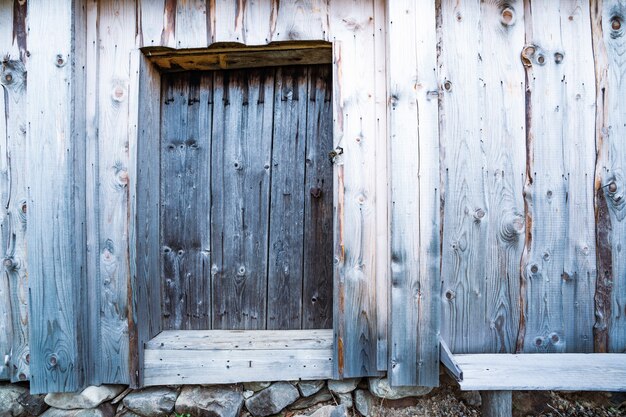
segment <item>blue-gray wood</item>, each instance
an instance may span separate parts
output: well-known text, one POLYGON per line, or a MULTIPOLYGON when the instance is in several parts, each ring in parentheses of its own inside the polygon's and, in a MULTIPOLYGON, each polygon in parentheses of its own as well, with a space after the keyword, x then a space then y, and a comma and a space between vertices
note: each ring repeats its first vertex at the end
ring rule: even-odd
POLYGON ((27 156, 26 137, 27 127, 26 104, 26 72, 22 60, 4 59, 0 67, 0 84, 4 93, 0 99, 3 99, 6 127, 2 155, 5 159, 2 164, 5 170, 0 179, 2 194, 2 221, 0 225, 0 246, 3 250, 3 279, 7 279, 9 300, 5 307, 10 310, 10 345, 8 369, 12 382, 23 381, 29 378, 28 356, 29 352, 28 339, 28 279, 26 233, 27 201, 27 181, 28 177, 26 168, 27 156))
POLYGON ((162 331, 161 296, 161 273, 160 264, 161 258, 159 218, 160 208, 160 141, 161 75, 147 60, 142 54, 138 53, 133 58, 133 78, 136 83, 137 102, 135 111, 136 134, 131 143, 131 153, 135 162, 130 168, 131 216, 134 227, 130 229, 130 251, 131 257, 130 280, 131 308, 129 320, 129 348, 130 386, 139 387, 143 381, 144 344, 162 331))
POLYGON ((89 344, 86 323, 91 310, 85 302, 86 290, 84 269, 86 240, 84 235, 85 203, 85 136, 83 81, 84 77, 84 45, 76 41, 75 33, 84 33, 84 11, 81 2, 65 1, 52 3, 38 0, 29 3, 29 29, 28 36, 30 56, 27 65, 29 81, 27 113, 30 125, 27 143, 29 172, 38 174, 29 177, 28 220, 27 238, 28 242, 30 333, 30 359, 31 379, 30 388, 32 393, 74 391, 83 385, 90 368, 86 361, 89 344))

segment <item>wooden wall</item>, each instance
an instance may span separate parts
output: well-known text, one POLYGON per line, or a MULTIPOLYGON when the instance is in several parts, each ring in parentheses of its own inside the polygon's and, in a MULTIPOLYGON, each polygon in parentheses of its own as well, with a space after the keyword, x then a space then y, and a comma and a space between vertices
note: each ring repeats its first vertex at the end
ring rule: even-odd
MULTIPOLYGON (((27 352, 27 332, 39 350, 49 331, 69 350, 68 367, 51 366, 60 358, 30 356, 30 368, 66 369, 60 378, 46 370, 40 389, 73 389, 79 381, 129 383, 129 282, 135 250, 130 241, 134 181, 133 138, 137 128, 132 109, 138 78, 131 70, 131 58, 141 46, 203 47, 216 42, 239 42, 251 45, 288 40, 324 40, 333 42, 333 95, 334 143, 345 150, 335 167, 335 236, 337 376, 371 375, 388 368, 394 384, 437 384, 437 328, 454 351, 626 352, 626 264, 621 253, 626 233, 624 209, 624 162, 624 62, 626 5, 622 0, 428 1, 335 0, 234 2, 223 0, 88 0, 53 11, 61 18, 54 24, 44 17, 47 7, 36 0, 0 0, 0 53, 11 57, 2 68, 19 68, 11 83, 4 78, 0 103, 0 158, 1 234, 5 273, 0 276, 0 354, 27 352), (25 308, 26 285, 35 301, 51 281, 64 290, 50 301, 25 308), (50 87, 41 80, 65 76, 69 86, 60 96, 42 95, 50 87), (76 38, 46 36, 59 24, 77 29, 76 38), (89 326, 79 320, 78 298, 86 291, 89 326), (68 246, 78 249, 67 262, 49 263, 68 246), (17 88, 21 65, 27 65, 29 89, 17 88), (46 313, 61 317, 57 327, 40 327, 46 313), (78 109, 72 117, 45 121, 45 115, 78 109), (58 201, 79 197, 76 212, 58 201), (88 335, 84 353, 71 350, 88 335), (87 361, 96 373, 80 377, 87 361), (53 50, 63 61, 48 65, 53 50), (31 143, 23 154, 20 139, 31 143), (80 217, 81 200, 88 210, 80 217)), ((27 355, 9 361, 28 379, 27 355)), ((15 372, 0 367, 0 378, 15 378, 15 372)))

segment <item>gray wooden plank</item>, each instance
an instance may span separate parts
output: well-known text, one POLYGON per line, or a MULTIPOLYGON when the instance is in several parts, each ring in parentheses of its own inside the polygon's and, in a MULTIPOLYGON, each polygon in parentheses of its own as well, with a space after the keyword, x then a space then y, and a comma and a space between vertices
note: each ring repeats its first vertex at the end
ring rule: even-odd
POLYGON ((212 330, 202 331, 194 330, 166 331, 162 332, 146 344, 146 349, 177 350, 282 350, 307 349, 312 350, 318 349, 327 350, 332 349, 332 329, 319 329, 317 330, 212 330))
POLYGON ((463 372, 463 380, 459 382, 461 390, 556 390, 579 391, 626 391, 626 354, 597 354, 569 353, 547 354, 539 353, 535 354, 469 354, 453 355, 463 372))
POLYGON ((209 222, 210 200, 210 160, 211 144, 210 137, 212 106, 213 74, 188 73, 164 78, 164 85, 161 151, 161 164, 162 232, 164 287, 168 309, 164 311, 164 328, 169 329, 206 329, 210 327, 211 303, 209 222))
POLYGON ((130 177, 130 241, 130 270, 131 314, 129 318, 129 353, 130 383, 134 388, 143 385, 144 344, 162 330, 161 266, 160 227, 160 176, 161 78, 159 73, 138 50, 132 57, 134 95, 136 101, 131 108, 132 114, 131 134, 129 138, 129 147, 131 156, 129 165, 130 177))
POLYGON ((519 322, 519 265, 524 243, 524 204, 522 192, 525 169, 525 116, 524 72, 518 55, 524 44, 523 3, 518 1, 504 4, 489 2, 442 3, 442 46, 447 52, 440 55, 443 85, 441 133, 445 192, 442 271, 444 304, 441 333, 453 352, 515 352, 519 322), (471 101, 478 109, 472 112, 464 111, 471 101))
POLYGON ((7 331, 10 336, 10 374, 12 382, 28 380, 29 375, 28 356, 29 352, 28 339, 28 276, 26 231, 28 184, 28 173, 26 166, 28 156, 27 152, 26 77, 25 67, 21 60, 4 60, 0 68, 0 84, 3 88, 4 113, 6 124, 4 162, 6 174, 0 177, 3 181, 2 220, 0 224, 4 274, 8 282, 9 298, 7 306, 11 309, 11 328, 7 331))
POLYGON ((216 72, 215 91, 215 105, 213 114, 212 153, 211 165, 214 169, 211 179, 211 192, 213 196, 211 214, 211 270, 214 300, 213 307, 213 329, 263 329, 266 325, 266 309, 270 190, 274 73, 272 69, 258 69, 245 71, 216 72))
POLYGON ((377 374, 377 334, 376 265, 376 167, 376 126, 374 38, 373 1, 361 2, 330 2, 328 7, 329 37, 333 42, 333 146, 343 148, 343 155, 335 159, 334 170, 334 279, 333 306, 335 341, 335 378, 346 378, 377 374))
POLYGON ((271 202, 269 217, 269 237, 267 329, 296 329, 301 327, 304 235, 304 186, 305 182, 303 158, 305 154, 307 118, 308 67, 284 67, 276 70, 275 88, 273 141, 272 145, 271 202))
POLYGON ((626 62, 626 45, 623 43, 626 17, 626 6, 618 0, 607 0, 596 4, 591 8, 593 13, 593 37, 597 86, 596 121, 596 136, 597 156, 595 183, 595 194, 597 257, 597 265, 598 273, 595 296, 596 322, 594 326, 595 352, 626 352, 626 318, 623 310, 626 303, 626 263, 620 252, 626 243, 626 210, 623 196, 625 184, 624 167, 626 163, 626 153, 620 139, 626 134, 626 120, 621 103, 626 92, 626 86, 624 82, 626 62))
MULTIPOLYGON (((139 35, 141 39, 141 46, 154 46, 161 45, 161 36, 163 31, 164 21, 164 14, 165 0, 137 0, 139 21, 139 35)), ((171 45, 162 45, 166 47, 171 45)))
POLYGON ((327 153, 332 149, 332 74, 330 66, 310 66, 308 77, 308 95, 306 131, 306 151, 305 160, 299 162, 305 164, 305 176, 304 239, 303 298, 302 329, 332 328, 333 247, 333 223, 333 169, 327 153))
POLYGON ((29 172, 44 172, 48 175, 30 176, 29 185, 27 241, 28 245, 30 340, 31 351, 30 360, 31 379, 30 386, 31 393, 74 391, 82 386, 91 367, 84 363, 88 347, 85 325, 89 312, 84 302, 84 275, 85 243, 82 223, 84 216, 84 132, 85 122, 83 113, 72 109, 84 109, 84 98, 80 97, 83 86, 84 55, 79 43, 74 44, 72 30, 82 31, 81 2, 67 2, 52 3, 36 0, 29 2, 28 35, 30 56, 27 65, 30 87, 27 92, 27 112, 30 122, 27 150, 30 156, 27 165, 29 172))
POLYGON ((207 15, 210 11, 207 11, 207 0, 189 0, 187 1, 177 1, 173 2, 176 8, 175 43, 177 48, 188 48, 197 47, 207 40, 207 15))
POLYGON ((438 121, 435 40, 435 9, 433 4, 407 2, 400 4, 388 4, 389 62, 388 68, 389 102, 390 167, 391 183, 390 235, 391 247, 391 292, 389 310, 389 359, 388 371, 391 383, 396 386, 422 385, 438 386, 439 346, 439 247, 439 197, 438 121), (421 47, 409 48, 404 47, 407 38, 421 47))
POLYGON ((146 350, 146 385, 181 384, 205 384, 210 377, 211 384, 225 384, 258 381, 305 380, 329 379, 332 375, 332 349, 316 350, 301 349, 296 347, 292 350, 242 350, 238 351, 224 350, 191 351, 179 350, 146 350))

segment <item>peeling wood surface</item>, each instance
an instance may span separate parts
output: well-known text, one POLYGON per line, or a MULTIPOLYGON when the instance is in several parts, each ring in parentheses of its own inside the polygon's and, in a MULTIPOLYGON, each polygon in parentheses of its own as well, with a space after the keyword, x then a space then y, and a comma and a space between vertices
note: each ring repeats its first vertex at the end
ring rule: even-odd
POLYGON ((519 324, 519 265, 524 242, 524 208, 522 192, 525 169, 525 117, 524 72, 518 54, 524 44, 524 10, 522 1, 502 3, 496 1, 455 3, 442 0, 439 32, 441 37, 439 61, 441 92, 441 137, 442 183, 445 194, 442 247, 442 336, 454 353, 481 352, 514 352, 519 324))
POLYGON ((598 278, 595 299, 595 324, 594 335, 596 351, 621 353, 626 352, 626 264, 621 251, 626 243, 626 207, 624 203, 626 152, 621 139, 626 133, 626 116, 624 112, 623 99, 625 94, 624 75, 626 45, 624 41, 626 26, 626 4, 617 0, 598 1, 592 8, 594 52, 596 60, 597 103, 596 136, 597 155, 595 185, 595 209, 597 225, 596 233, 598 278))
POLYGON ((433 4, 406 2, 388 6, 389 62, 388 68, 391 199, 391 259, 391 293, 389 311, 389 362, 388 369, 391 383, 396 386, 422 385, 437 386, 439 369, 438 326, 439 306, 439 171, 438 114, 435 42, 435 8, 433 4), (406 38, 415 47, 407 49, 403 46, 406 38))

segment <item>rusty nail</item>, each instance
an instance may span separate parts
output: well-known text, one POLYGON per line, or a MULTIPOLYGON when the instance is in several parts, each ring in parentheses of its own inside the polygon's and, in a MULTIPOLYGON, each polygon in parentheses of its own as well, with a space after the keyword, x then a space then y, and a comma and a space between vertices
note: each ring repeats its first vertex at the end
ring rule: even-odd
POLYGON ((608 187, 609 191, 609 192, 613 193, 617 191, 617 186, 615 182, 611 182, 608 187))

